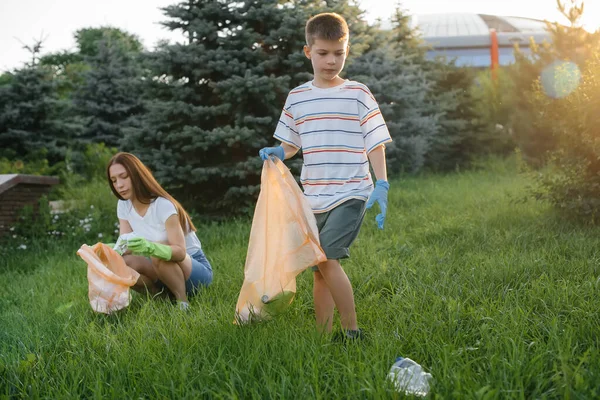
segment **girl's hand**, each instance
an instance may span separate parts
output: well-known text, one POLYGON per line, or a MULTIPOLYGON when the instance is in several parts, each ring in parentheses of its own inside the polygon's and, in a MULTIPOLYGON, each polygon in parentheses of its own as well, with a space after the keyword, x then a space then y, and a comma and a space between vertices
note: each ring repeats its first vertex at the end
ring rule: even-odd
POLYGON ((172 256, 172 248, 167 245, 156 243, 151 242, 145 239, 140 237, 136 237, 131 239, 127 241, 127 246, 128 250, 130 250, 132 254, 137 255, 159 258, 167 261, 171 260, 172 256))

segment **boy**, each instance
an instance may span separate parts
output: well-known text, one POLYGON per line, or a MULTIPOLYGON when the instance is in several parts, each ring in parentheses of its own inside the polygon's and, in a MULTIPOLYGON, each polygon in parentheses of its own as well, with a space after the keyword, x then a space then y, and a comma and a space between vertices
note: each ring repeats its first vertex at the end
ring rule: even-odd
POLYGON ((262 148, 258 154, 265 161, 270 154, 283 160, 293 156, 302 148, 304 161, 301 178, 304 193, 314 212, 319 230, 320 243, 328 259, 314 268, 314 301, 317 327, 323 332, 331 332, 334 308, 338 309, 343 330, 341 340, 362 338, 362 332, 358 329, 352 285, 338 260, 349 257, 349 247, 357 237, 366 209, 378 202, 382 211, 376 218, 379 228, 383 229, 387 206, 388 188, 384 144, 392 141, 375 99, 364 84, 339 78, 349 51, 349 33, 347 24, 343 17, 334 13, 321 13, 309 19, 305 27, 306 43, 303 54, 312 61, 314 79, 292 90, 289 94, 274 135, 281 142, 281 146, 262 148), (369 160, 378 181, 374 186, 369 170, 369 160))

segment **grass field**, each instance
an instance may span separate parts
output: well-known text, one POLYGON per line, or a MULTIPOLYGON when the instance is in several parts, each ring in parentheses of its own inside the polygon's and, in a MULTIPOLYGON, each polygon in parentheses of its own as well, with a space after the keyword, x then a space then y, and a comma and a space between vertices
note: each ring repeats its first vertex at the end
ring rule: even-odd
POLYGON ((548 398, 600 398, 600 306, 599 229, 562 220, 546 205, 533 201, 521 202, 529 182, 508 162, 490 162, 482 170, 393 181, 385 232, 375 228, 375 210, 369 212, 349 260, 342 262, 354 286, 359 323, 368 334, 368 340, 345 347, 315 333, 310 271, 299 275, 297 297, 288 312, 269 322, 242 327, 231 324, 241 283, 250 225, 248 220, 199 227, 199 236, 216 273, 213 285, 193 300, 191 313, 178 312, 171 304, 135 295, 131 307, 111 316, 93 314, 87 299, 86 265, 75 254, 76 246, 61 245, 50 252, 33 249, 0 262, 0 398, 244 398, 402 398, 385 379, 396 355, 409 357, 423 365, 434 377, 430 397, 463 399, 548 398))

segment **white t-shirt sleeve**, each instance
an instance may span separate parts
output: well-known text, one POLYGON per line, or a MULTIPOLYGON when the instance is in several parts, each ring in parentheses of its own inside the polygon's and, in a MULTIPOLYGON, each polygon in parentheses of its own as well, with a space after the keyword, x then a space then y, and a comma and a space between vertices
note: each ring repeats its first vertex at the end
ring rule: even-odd
POLYGON ((158 219, 160 223, 165 224, 168 218, 172 215, 178 215, 177 210, 174 204, 169 200, 162 197, 158 197, 155 201, 156 201, 156 214, 158 219))
POLYGON ((128 210, 127 202, 122 200, 118 200, 117 209, 117 215, 119 219, 128 220, 129 220, 129 216, 130 210, 128 210))
POLYGON ((370 91, 365 85, 362 85, 364 90, 360 90, 358 95, 359 105, 359 112, 360 124, 365 144, 365 148, 368 153, 380 145, 391 142, 392 140, 389 131, 379 108, 379 105, 370 91))
POLYGON ((293 114, 289 94, 283 109, 274 134, 275 139, 299 149, 301 148, 301 142, 300 137, 293 114))

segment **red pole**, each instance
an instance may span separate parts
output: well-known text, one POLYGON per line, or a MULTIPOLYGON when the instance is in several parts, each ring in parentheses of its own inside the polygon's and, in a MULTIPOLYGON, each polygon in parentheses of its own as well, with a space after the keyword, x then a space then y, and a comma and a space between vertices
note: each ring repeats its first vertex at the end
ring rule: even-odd
POLYGON ((490 49, 491 57, 491 65, 492 79, 496 81, 497 75, 497 70, 499 66, 499 57, 498 42, 497 33, 495 29, 490 29, 490 33, 491 45, 490 49))

